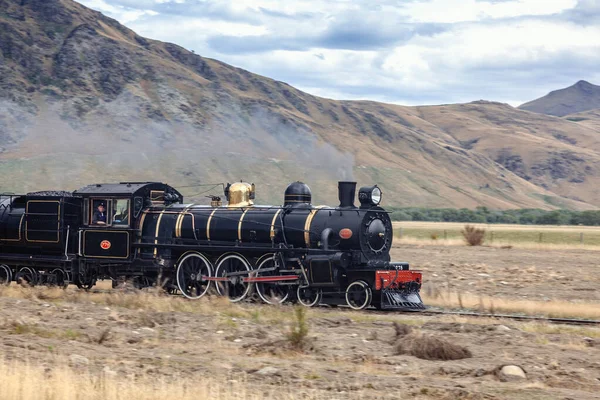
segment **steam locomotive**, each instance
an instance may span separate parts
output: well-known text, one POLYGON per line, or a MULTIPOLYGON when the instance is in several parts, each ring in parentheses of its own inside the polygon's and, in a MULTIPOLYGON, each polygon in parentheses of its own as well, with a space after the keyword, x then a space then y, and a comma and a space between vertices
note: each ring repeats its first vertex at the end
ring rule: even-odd
POLYGON ((419 294, 422 281, 421 272, 409 270, 408 263, 390 261, 390 252, 393 236, 391 221, 386 211, 379 206, 382 194, 378 186, 362 187, 358 193, 359 207, 355 206, 356 182, 339 182, 339 207, 313 206, 310 188, 302 182, 290 183, 285 192, 283 206, 255 206, 255 185, 240 181, 223 187, 227 204, 223 205, 220 196, 213 196, 210 205, 184 204, 182 194, 168 184, 153 182, 126 182, 115 184, 93 184, 72 192, 35 192, 24 195, 7 194, 0 197, 0 282, 7 284, 13 281, 34 285, 41 284, 65 286, 74 282, 79 288, 90 289, 100 279, 132 279, 138 286, 161 285, 170 291, 194 300, 206 295, 211 289, 235 302, 257 297, 269 304, 296 301, 308 307, 320 304, 347 305, 356 310, 373 306, 382 309, 419 310, 425 308, 419 294), (100 204, 107 210, 104 219, 99 224, 95 217, 100 204))

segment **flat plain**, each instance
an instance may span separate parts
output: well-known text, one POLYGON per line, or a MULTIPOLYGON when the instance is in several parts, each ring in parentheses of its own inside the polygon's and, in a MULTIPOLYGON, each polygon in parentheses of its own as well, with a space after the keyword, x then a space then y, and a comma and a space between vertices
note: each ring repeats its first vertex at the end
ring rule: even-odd
MULTIPOLYGON (((472 318, 372 311, 360 312, 322 307, 306 311, 307 334, 301 346, 294 346, 289 332, 298 325, 294 306, 279 307, 256 304, 230 304, 217 296, 194 302, 152 291, 117 290, 85 293, 71 287, 66 290, 11 287, 0 289, 0 385, 8 399, 156 399, 174 395, 181 399, 355 399, 595 399, 600 391, 600 328, 507 320, 500 318, 472 318), (405 348, 407 343, 420 344, 433 340, 441 346, 457 346, 468 350, 471 357, 445 361, 419 358, 405 348), (527 378, 509 381, 499 371, 506 365, 520 366, 527 378), (413 330, 408 336, 399 336, 395 322, 403 330, 413 330)), ((482 301, 489 312, 490 298, 499 312, 502 304, 514 307, 508 311, 535 314, 562 312, 565 316, 590 317, 600 309, 600 278, 597 251, 418 245, 398 244, 392 251, 393 260, 406 260, 424 272, 423 296, 428 304, 457 306, 458 302, 482 301), (591 314, 579 315, 587 309, 591 314)))
POLYGON ((402 243, 463 245, 464 241, 461 232, 466 225, 472 225, 486 230, 485 240, 484 244, 495 246, 511 246, 544 249, 551 247, 559 249, 600 249, 600 227, 594 226, 573 226, 501 224, 462 223, 446 222, 406 221, 397 221, 393 223, 396 239, 402 243))

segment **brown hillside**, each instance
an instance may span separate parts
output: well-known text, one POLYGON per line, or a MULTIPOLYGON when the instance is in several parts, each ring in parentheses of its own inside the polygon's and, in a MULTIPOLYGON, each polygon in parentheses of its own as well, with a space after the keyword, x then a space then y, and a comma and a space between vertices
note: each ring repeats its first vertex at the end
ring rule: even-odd
POLYGON ((570 114, 563 117, 566 120, 572 122, 576 122, 580 125, 586 126, 595 131, 600 132, 600 108, 595 109, 578 113, 570 114))
MULTIPOLYGON (((125 180, 165 180, 176 186, 246 179, 257 183, 260 201, 279 203, 286 183, 300 178, 312 186, 316 203, 337 201, 335 180, 354 178, 361 184, 379 183, 384 189, 385 204, 400 206, 473 207, 481 205, 497 208, 529 207, 586 209, 600 204, 598 186, 600 153, 597 130, 592 126, 518 110, 506 105, 484 102, 449 106, 407 107, 363 101, 336 101, 312 96, 288 85, 192 53, 176 45, 145 39, 115 21, 70 0, 0 0, 0 172, 4 178, 0 190, 18 191, 50 188, 73 189, 91 182, 125 180)), ((184 191, 197 199, 219 190, 202 187, 184 191)))

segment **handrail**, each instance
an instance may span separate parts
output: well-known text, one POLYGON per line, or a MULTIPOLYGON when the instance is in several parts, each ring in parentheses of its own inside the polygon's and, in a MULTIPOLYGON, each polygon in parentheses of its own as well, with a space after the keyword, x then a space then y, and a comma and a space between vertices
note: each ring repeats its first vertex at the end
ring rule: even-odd
POLYGON ((70 225, 68 225, 67 228, 66 232, 65 247, 65 256, 67 260, 69 259, 68 254, 68 250, 70 231, 70 225))

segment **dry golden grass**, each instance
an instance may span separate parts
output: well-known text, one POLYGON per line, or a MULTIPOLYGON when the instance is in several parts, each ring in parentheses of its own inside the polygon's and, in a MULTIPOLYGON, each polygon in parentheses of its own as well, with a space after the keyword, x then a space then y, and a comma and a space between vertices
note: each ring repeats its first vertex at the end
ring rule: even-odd
MULTIPOLYGON (((600 227, 584 226, 560 226, 496 224, 468 224, 478 229, 485 229, 487 232, 485 236, 485 245, 492 247, 509 247, 543 250, 570 250, 575 249, 600 250, 600 227)), ((466 224, 461 223, 404 221, 393 223, 396 244, 438 245, 455 246, 465 245, 461 232, 466 224)))
MULTIPOLYGON (((581 250, 600 251, 600 246, 596 245, 589 245, 577 243, 570 244, 566 243, 561 244, 557 243, 518 242, 503 240, 494 240, 494 243, 490 244, 485 244, 486 247, 501 248, 512 248, 538 250, 581 250)), ((427 238, 420 238, 405 236, 401 238, 397 237, 394 238, 394 246, 403 245, 452 246, 466 246, 464 239, 440 239, 434 240, 427 238)))
POLYGON ((543 323, 525 323, 520 325, 520 329, 527 332, 545 334, 573 335, 582 336, 593 338, 600 338, 600 328, 581 326, 555 325, 541 322, 543 323))
MULTIPOLYGON (((596 226, 554 225, 532 225, 504 224, 470 223, 468 224, 470 225, 488 230, 501 231, 512 231, 516 230, 527 231, 533 231, 537 232, 542 231, 579 232, 590 233, 600 233, 600 227, 596 226)), ((393 227, 397 228, 403 227, 408 228, 439 229, 455 230, 460 230, 464 227, 466 223, 454 222, 440 222, 418 221, 393 221, 393 227)))
POLYGON ((432 294, 422 293, 424 303, 430 306, 446 308, 467 309, 495 314, 521 314, 533 316, 541 316, 557 318, 567 318, 600 319, 600 303, 591 303, 573 302, 558 300, 545 301, 513 300, 501 298, 495 298, 488 296, 477 296, 469 294, 454 292, 438 292, 432 294))
MULTIPOLYGON (((218 312, 222 312, 233 317, 251 317, 251 310, 243 306, 230 303, 227 298, 216 296, 209 296, 199 301, 190 301, 180 296, 172 296, 157 288, 151 288, 142 290, 87 291, 72 289, 64 290, 60 288, 42 286, 30 287, 24 287, 14 284, 10 286, 0 286, 0 297, 23 298, 51 302, 93 303, 110 306, 161 312, 186 312, 206 314, 218 312)), ((273 308, 274 312, 278 308, 273 308)))
POLYGON ((274 398, 287 400, 302 399, 322 399, 326 398, 313 393, 277 386, 262 385, 258 382, 253 382, 245 376, 234 376, 220 380, 208 379, 201 376, 186 379, 173 377, 136 379, 131 376, 121 376, 110 370, 94 373, 86 368, 71 368, 65 360, 55 360, 50 367, 15 361, 11 362, 4 361, 0 362, 0 375, 1 399, 6 400, 162 400, 169 398, 181 400, 201 400, 205 399, 226 400, 248 400, 274 398))
MULTIPOLYGON (((14 284, 9 286, 0 286, 0 297, 27 299, 40 302, 60 304, 65 303, 89 303, 152 312, 182 312, 216 316, 225 325, 236 323, 231 318, 241 318, 271 325, 280 325, 294 322, 294 307, 290 305, 275 305, 240 303, 231 303, 226 297, 218 296, 207 296, 199 300, 190 300, 180 296, 173 296, 167 294, 159 288, 152 288, 141 290, 129 290, 83 291, 71 287, 65 290, 60 288, 43 286, 25 287, 14 284)), ((319 309, 306 310, 307 317, 312 317, 319 314, 319 309)))
MULTIPOLYGON (((230 303, 227 298, 216 296, 209 296, 197 301, 191 301, 182 297, 168 295, 157 289, 145 290, 94 292, 38 286, 29 288, 16 285, 0 286, 0 297, 21 298, 54 303, 90 303, 153 312, 186 312, 207 315, 215 315, 230 324, 231 318, 241 318, 263 323, 279 325, 294 322, 294 307, 290 305, 275 306, 259 304, 230 303)), ((594 303, 573 302, 558 300, 544 301, 514 300, 439 290, 421 292, 425 305, 436 307, 469 309, 492 313, 515 313, 527 315, 572 318, 600 319, 600 304, 594 303)), ((396 321, 396 315, 384 316, 366 313, 356 313, 341 308, 338 313, 351 314, 351 318, 357 322, 370 322, 376 320, 396 321)), ((326 317, 336 312, 329 309, 307 309, 307 318, 326 317)), ((404 323, 416 325, 423 324, 420 320, 403 320, 404 323)))

